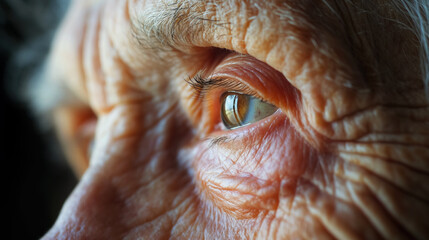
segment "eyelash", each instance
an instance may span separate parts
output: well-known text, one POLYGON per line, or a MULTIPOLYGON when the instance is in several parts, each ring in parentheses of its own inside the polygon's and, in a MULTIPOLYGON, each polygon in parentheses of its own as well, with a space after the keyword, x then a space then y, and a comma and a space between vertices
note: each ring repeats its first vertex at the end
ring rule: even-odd
POLYGON ((256 92, 252 90, 246 85, 240 82, 236 81, 232 81, 228 79, 224 78, 205 78, 198 74, 193 77, 189 77, 189 78, 185 80, 190 86, 194 89, 196 98, 204 100, 208 92, 215 89, 222 88, 228 91, 241 93, 253 96, 254 97, 263 100, 256 92))
MULTIPOLYGON (((209 100, 210 98, 206 95, 211 91, 221 90, 217 93, 220 95, 214 94, 215 98, 222 95, 225 92, 237 92, 242 94, 246 94, 265 101, 265 99, 263 98, 248 86, 240 81, 227 79, 228 78, 204 78, 201 74, 197 74, 193 77, 190 77, 184 80, 194 91, 194 99, 198 101, 202 101, 202 106, 210 107, 213 102, 209 100), (203 102, 207 101, 207 103, 203 102)), ((209 141, 209 147, 220 144, 224 142, 234 140, 227 136, 218 136, 216 137, 210 137, 205 139, 209 141)), ((219 102, 220 104, 220 97, 219 102)))

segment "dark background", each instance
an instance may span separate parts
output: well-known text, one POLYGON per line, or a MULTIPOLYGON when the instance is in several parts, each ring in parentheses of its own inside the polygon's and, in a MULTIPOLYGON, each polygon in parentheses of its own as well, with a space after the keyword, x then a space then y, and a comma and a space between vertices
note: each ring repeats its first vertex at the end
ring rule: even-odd
POLYGON ((7 231, 1 235, 11 236, 3 239, 37 239, 43 236, 54 222, 65 199, 76 184, 76 180, 66 164, 53 130, 49 128, 42 129, 31 111, 28 102, 32 100, 27 98, 24 92, 28 80, 48 53, 51 40, 57 26, 67 6, 67 0, 0 0, 0 134, 1 138, 0 157, 4 190, 1 194, 6 201, 3 205, 6 214, 2 215, 6 222, 3 228, 7 231))

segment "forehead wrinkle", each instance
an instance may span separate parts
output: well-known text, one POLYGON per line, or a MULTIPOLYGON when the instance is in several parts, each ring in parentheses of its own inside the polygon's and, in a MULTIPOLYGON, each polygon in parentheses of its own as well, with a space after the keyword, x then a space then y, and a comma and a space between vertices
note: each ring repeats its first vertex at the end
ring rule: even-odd
MULTIPOLYGON (((245 44, 247 28, 252 21, 261 23, 266 22, 271 26, 275 20, 279 25, 274 32, 280 36, 294 37, 295 33, 291 28, 316 30, 314 22, 310 21, 302 8, 304 4, 299 1, 271 1, 261 2, 252 0, 238 1, 225 1, 213 0, 207 1, 185 0, 165 1, 147 1, 144 8, 136 8, 132 23, 133 35, 140 47, 162 50, 180 50, 184 47, 201 46, 212 46, 231 49, 243 53, 247 53, 245 44)), ((272 33, 273 29, 262 28, 262 30, 272 33)))
POLYGON ((178 50, 184 45, 188 45, 206 28, 228 27, 230 23, 215 19, 215 12, 216 4, 210 1, 191 1, 184 0, 180 1, 175 1, 171 3, 162 2, 157 5, 152 7, 149 11, 143 13, 137 13, 136 16, 140 16, 133 23, 132 29, 134 38, 138 41, 140 47, 167 51, 178 50))

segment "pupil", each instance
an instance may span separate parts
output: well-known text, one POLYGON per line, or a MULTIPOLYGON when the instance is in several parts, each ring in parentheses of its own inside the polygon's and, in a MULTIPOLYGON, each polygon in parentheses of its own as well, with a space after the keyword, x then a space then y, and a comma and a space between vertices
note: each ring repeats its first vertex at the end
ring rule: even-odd
POLYGON ((242 126, 245 120, 248 109, 248 105, 249 97, 248 95, 233 93, 225 93, 222 97, 222 104, 221 115, 224 125, 229 129, 237 127, 242 126))

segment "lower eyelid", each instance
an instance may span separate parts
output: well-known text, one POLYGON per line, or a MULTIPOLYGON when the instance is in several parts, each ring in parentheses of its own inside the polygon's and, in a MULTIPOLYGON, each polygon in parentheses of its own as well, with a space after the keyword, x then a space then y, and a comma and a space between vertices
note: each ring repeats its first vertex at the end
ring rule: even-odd
POLYGON ((206 140, 210 141, 210 146, 216 145, 220 145, 226 143, 230 143, 243 138, 248 137, 261 137, 257 134, 268 134, 265 130, 273 125, 279 124, 283 122, 287 121, 287 117, 280 108, 276 110, 273 114, 261 120, 254 123, 243 126, 239 128, 231 129, 221 128, 223 129, 218 129, 209 134, 206 140))
POLYGON ((226 136, 221 136, 219 137, 211 138, 207 139, 209 142, 209 147, 213 147, 215 145, 220 145, 224 143, 226 143, 232 139, 226 136))

